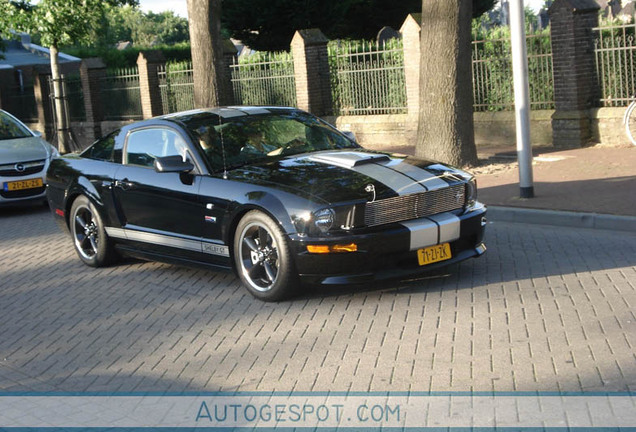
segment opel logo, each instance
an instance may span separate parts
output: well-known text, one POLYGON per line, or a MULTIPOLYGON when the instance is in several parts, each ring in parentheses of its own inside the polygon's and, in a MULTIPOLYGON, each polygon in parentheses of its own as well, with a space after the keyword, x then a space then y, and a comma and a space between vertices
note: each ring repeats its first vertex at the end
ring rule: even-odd
POLYGON ((25 166, 23 164, 19 163, 14 166, 14 167, 17 172, 24 172, 25 170, 25 166))

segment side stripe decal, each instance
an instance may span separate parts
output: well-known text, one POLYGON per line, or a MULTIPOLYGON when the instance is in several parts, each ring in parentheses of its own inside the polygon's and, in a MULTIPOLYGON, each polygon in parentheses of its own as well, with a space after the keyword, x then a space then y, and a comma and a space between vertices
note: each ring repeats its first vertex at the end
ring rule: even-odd
POLYGON ((221 256, 229 257, 229 249, 227 246, 201 240, 188 239, 162 234, 146 232, 123 228, 105 227, 106 232, 110 237, 119 238, 170 247, 221 256))

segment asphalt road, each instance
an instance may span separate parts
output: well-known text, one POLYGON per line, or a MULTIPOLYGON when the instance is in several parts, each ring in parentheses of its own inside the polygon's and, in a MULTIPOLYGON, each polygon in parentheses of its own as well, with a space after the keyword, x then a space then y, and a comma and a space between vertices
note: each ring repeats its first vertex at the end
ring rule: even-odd
POLYGON ((45 207, 15 210, 0 208, 0 391, 172 391, 474 391, 636 391, 636 234, 631 233, 520 224, 492 223, 487 227, 487 255, 413 280, 385 282, 370 286, 310 287, 296 300, 275 304, 265 304, 249 296, 232 274, 131 260, 102 270, 83 266, 72 249, 70 237, 59 231, 45 207))

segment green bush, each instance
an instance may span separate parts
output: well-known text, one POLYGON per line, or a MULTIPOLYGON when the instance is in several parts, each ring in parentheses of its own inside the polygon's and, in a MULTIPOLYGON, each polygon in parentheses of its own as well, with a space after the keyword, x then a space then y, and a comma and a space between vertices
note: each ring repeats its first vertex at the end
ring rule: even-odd
MULTIPOLYGON (((494 27, 490 29, 479 28, 478 33, 473 29, 474 40, 472 44, 473 86, 475 111, 489 111, 512 110, 514 106, 514 100, 511 45, 510 38, 510 31, 508 27, 494 27)), ((528 58, 528 73, 531 107, 537 109, 550 109, 554 107, 554 91, 551 46, 549 28, 539 31, 527 33, 526 43, 528 58)))
POLYGON ((374 42, 355 40, 341 40, 331 41, 328 45, 328 53, 334 114, 348 115, 361 114, 393 114, 406 112, 406 94, 402 40, 397 38, 389 40, 381 46, 374 42))
POLYGON ((159 45, 151 47, 132 47, 122 50, 110 47, 66 47, 61 50, 65 53, 80 58, 100 57, 105 63, 107 67, 112 69, 132 67, 136 65, 137 59, 141 51, 153 50, 157 50, 162 52, 167 62, 172 62, 191 61, 190 43, 182 43, 173 45, 159 45))

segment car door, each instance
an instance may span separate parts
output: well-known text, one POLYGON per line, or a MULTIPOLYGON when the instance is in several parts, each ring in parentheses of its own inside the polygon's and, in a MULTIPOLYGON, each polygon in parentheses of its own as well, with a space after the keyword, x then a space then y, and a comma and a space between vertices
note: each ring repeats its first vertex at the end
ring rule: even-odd
POLYGON ((155 126, 131 131, 126 138, 121 166, 115 174, 113 189, 126 239, 135 242, 137 247, 152 252, 171 255, 178 252, 186 257, 197 258, 201 253, 201 240, 203 221, 203 206, 199 201, 199 189, 202 178, 195 173, 156 172, 154 168, 154 160, 158 157, 181 155, 190 158, 187 145, 179 131, 163 126, 155 126))

